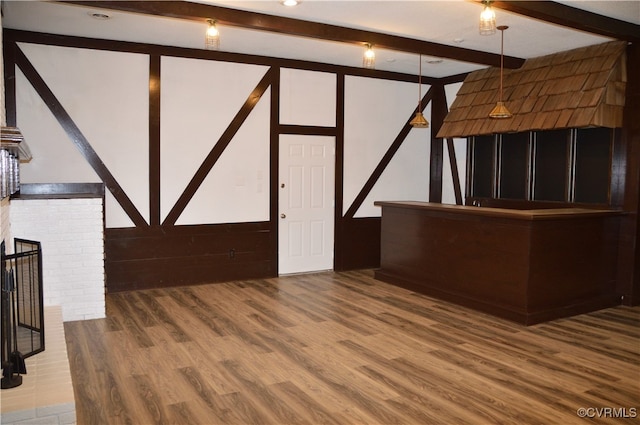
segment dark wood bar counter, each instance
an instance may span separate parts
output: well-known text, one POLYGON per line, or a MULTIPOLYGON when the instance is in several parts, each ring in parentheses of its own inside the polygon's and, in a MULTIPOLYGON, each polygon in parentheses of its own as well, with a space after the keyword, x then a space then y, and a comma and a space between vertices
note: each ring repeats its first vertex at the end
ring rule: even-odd
POLYGON ((375 202, 382 207, 381 234, 381 268, 374 273, 376 278, 383 281, 528 325, 620 304, 620 297, 615 295, 617 251, 616 239, 621 215, 620 211, 574 208, 523 210, 452 205, 421 202, 375 202))

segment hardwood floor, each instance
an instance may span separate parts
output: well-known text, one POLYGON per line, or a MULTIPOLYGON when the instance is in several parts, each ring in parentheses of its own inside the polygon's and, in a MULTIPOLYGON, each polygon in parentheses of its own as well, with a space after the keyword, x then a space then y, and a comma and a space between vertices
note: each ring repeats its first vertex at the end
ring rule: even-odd
POLYGON ((640 412, 640 308, 619 307, 539 325, 526 327, 423 296, 375 280, 371 271, 337 273, 332 272, 170 289, 140 291, 107 295, 107 319, 64 323, 76 401, 78 424, 509 424, 638 423, 640 412), (580 418, 579 408, 587 409, 588 418, 580 418))

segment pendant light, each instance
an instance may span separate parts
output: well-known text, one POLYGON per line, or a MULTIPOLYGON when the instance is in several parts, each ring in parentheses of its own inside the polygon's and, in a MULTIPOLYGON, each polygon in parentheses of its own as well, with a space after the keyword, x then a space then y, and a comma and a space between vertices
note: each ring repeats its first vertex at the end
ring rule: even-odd
POLYGON ((419 55, 420 60, 419 69, 419 87, 418 106, 417 111, 414 118, 410 121, 410 125, 416 128, 428 128, 429 124, 423 115, 422 111, 421 102, 422 102, 421 89, 422 86, 421 81, 422 72, 421 70, 422 66, 422 62, 421 55, 419 55))
POLYGON ((363 67, 369 69, 375 69, 375 53, 373 49, 371 44, 367 43, 369 44, 366 44, 366 49, 363 56, 363 67))
POLYGON ((498 119, 505 118, 511 118, 512 116, 511 112, 507 109, 503 102, 503 79, 504 57, 504 32, 509 26, 498 26, 497 29, 501 31, 501 52, 500 75, 499 100, 496 105, 490 113, 489 117, 498 119))
POLYGON ((484 8, 480 15, 479 30, 480 35, 493 35, 496 31, 496 18, 495 13, 491 7, 489 0, 483 0, 484 8))
POLYGON ((218 50, 220 43, 219 31, 217 27, 217 21, 212 19, 207 19, 208 26, 205 35, 205 48, 208 50, 218 50))

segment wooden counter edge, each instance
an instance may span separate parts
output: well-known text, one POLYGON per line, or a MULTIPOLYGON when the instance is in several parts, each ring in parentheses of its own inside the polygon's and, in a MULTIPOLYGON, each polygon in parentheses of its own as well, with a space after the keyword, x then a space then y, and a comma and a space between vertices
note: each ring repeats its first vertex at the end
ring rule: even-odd
POLYGON ((628 213, 621 210, 611 209, 566 208, 548 209, 539 209, 523 210, 499 208, 456 205, 435 203, 416 201, 375 201, 373 205, 384 207, 388 207, 439 212, 445 213, 497 217, 526 220, 573 219, 579 217, 597 217, 623 215, 628 213))

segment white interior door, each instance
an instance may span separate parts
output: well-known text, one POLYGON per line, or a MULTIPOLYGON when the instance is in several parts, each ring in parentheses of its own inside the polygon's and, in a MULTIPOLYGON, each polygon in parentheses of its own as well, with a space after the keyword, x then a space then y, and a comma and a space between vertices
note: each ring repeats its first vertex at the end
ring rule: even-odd
POLYGON ((286 274, 333 269, 334 241, 334 202, 335 138, 327 136, 283 135, 280 137, 279 162, 279 274, 286 274))

